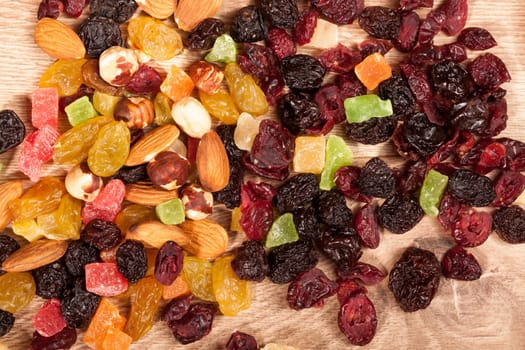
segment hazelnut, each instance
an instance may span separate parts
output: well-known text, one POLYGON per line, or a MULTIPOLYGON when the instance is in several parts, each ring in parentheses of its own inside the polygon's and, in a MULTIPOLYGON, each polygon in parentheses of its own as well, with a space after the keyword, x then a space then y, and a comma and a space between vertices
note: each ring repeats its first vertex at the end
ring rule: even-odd
POLYGON ((134 74, 139 69, 139 64, 137 56, 134 50, 125 48, 118 46, 114 46, 107 49, 100 55, 99 62, 99 74, 105 81, 114 86, 126 86, 129 82, 134 74))
POLYGON ((189 71, 189 75, 193 81, 196 87, 201 91, 208 94, 213 94, 217 92, 220 88, 222 82, 224 78, 224 74, 222 70, 216 65, 201 60, 196 62, 190 67, 189 71))
POLYGON ((194 220, 201 220, 207 217, 212 213, 213 203, 213 196, 211 192, 206 191, 199 186, 192 184, 191 185, 185 186, 180 192, 181 199, 184 207, 186 218, 194 220))
POLYGON ((158 153, 155 157, 147 166, 147 172, 153 184, 167 190, 172 190, 181 186, 187 181, 190 169, 190 164, 187 159, 174 152, 165 151, 158 153))
POLYGON ((154 107, 152 102, 148 99, 140 97, 134 97, 130 98, 125 98, 119 101, 115 107, 114 112, 114 118, 125 122, 129 129, 142 129, 151 124, 154 118, 154 107))
POLYGON ((209 131, 211 130, 211 118, 208 112, 198 99, 191 97, 185 97, 173 105, 171 113, 176 124, 188 135, 195 138, 200 138, 209 131))
POLYGON ((87 164, 88 163, 83 162, 71 168, 65 178, 65 186, 69 194, 75 198, 83 200, 87 202, 91 202, 97 197, 103 186, 103 182, 101 178, 92 173, 87 164))

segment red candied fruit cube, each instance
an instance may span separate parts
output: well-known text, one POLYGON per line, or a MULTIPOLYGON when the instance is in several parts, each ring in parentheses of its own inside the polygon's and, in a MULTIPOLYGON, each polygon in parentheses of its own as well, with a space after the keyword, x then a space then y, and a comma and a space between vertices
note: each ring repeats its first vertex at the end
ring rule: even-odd
POLYGON ((116 263, 110 263, 93 263, 85 265, 85 272, 86 290, 100 296, 110 297, 120 295, 128 289, 128 281, 119 271, 116 263))
POLYGON ((58 123, 58 113, 59 101, 58 90, 53 87, 48 88, 39 88, 32 93, 32 110, 31 117, 33 126, 37 128, 41 128, 47 125, 54 128, 56 131, 58 123))
POLYGON ((101 191, 94 201, 86 203, 82 211, 82 218, 84 225, 94 219, 98 219, 113 222, 121 209, 121 204, 125 196, 125 184, 120 180, 114 179, 109 181, 105 187, 101 191))
POLYGON ((40 178, 42 165, 51 159, 53 154, 53 147, 59 135, 57 131, 52 126, 43 126, 43 127, 27 135, 21 146, 21 154, 20 152, 18 167, 21 172, 29 177, 32 182, 37 182, 40 178))
POLYGON ((40 309, 34 316, 32 320, 33 326, 38 333, 44 337, 50 337, 60 332, 66 327, 66 323, 62 316, 60 308, 60 300, 55 298, 47 300, 40 309))

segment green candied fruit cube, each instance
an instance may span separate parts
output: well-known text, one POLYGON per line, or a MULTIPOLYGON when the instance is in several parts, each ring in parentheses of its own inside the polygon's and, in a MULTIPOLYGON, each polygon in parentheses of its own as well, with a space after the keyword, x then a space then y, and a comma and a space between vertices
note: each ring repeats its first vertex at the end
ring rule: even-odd
POLYGON ((427 215, 432 216, 437 216, 439 212, 439 206, 442 198, 447 186, 448 182, 448 177, 434 170, 430 170, 425 178, 422 186, 420 192, 419 198, 419 202, 423 210, 427 215))
POLYGON ((90 119, 98 116, 98 112, 97 112, 87 96, 84 96, 74 101, 65 107, 65 111, 69 121, 72 126, 76 126, 90 119))
POLYGON ((266 242, 265 244, 267 248, 276 247, 288 243, 294 242, 299 240, 298 233, 293 220, 293 215, 290 213, 285 213, 277 218, 272 224, 266 238, 266 242))
POLYGON ((237 45, 230 35, 226 34, 223 34, 216 39, 212 49, 205 57, 205 60, 212 63, 218 62, 227 63, 236 62, 237 52, 237 45))
POLYGON ((348 123, 358 123, 367 121, 372 118, 389 116, 393 114, 392 104, 390 100, 381 100, 376 94, 368 94, 345 99, 344 102, 345 113, 347 118, 348 123))
POLYGON ((179 224, 185 221, 185 213, 184 206, 181 199, 177 198, 177 199, 170 200, 159 204, 155 207, 156 214, 159 219, 162 223, 170 225, 174 225, 179 224))
POLYGON ((341 167, 352 165, 352 151, 341 137, 334 135, 330 135, 327 140, 325 154, 325 165, 321 174, 320 187, 323 190, 331 190, 335 185, 334 176, 336 171, 341 167))

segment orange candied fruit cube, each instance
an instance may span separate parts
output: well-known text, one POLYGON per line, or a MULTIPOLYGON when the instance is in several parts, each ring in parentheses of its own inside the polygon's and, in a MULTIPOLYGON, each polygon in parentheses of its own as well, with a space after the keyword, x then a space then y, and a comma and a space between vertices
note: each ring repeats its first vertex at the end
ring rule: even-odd
POLYGON ((381 53, 378 52, 373 54, 366 57, 362 62, 355 66, 355 73, 358 78, 365 86, 368 90, 372 90, 376 89, 379 84, 383 81, 390 78, 392 75, 392 69, 384 57, 381 53))
POLYGON ((102 298, 96 311, 84 335, 83 340, 89 347, 96 349, 100 349, 101 346, 104 339, 104 335, 109 327, 113 327, 120 330, 124 328, 126 322, 126 318, 120 315, 118 308, 106 298, 102 298))
POLYGON ((184 72, 184 70, 180 68, 173 64, 165 79, 162 83, 160 88, 162 92, 170 98, 174 103, 180 100, 185 97, 190 96, 194 88, 194 83, 190 76, 184 72))
POLYGON ((133 340, 129 335, 125 333, 121 330, 117 328, 110 326, 107 330, 104 336, 100 346, 95 349, 98 350, 116 350, 114 349, 123 350, 127 350, 132 342, 133 340))
POLYGON ((324 136, 297 136, 295 142, 293 162, 293 169, 295 172, 319 174, 322 172, 325 162, 325 153, 326 141, 324 136))
POLYGON ((190 293, 190 290, 188 285, 181 276, 178 276, 172 284, 168 286, 162 286, 162 297, 164 300, 168 300, 190 293))

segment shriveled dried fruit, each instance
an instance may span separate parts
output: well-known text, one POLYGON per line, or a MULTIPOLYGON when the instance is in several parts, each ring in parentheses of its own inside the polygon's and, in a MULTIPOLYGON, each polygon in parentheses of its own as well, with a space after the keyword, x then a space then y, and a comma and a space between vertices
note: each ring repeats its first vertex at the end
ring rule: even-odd
POLYGON ((357 183, 358 186, 361 193, 365 195, 382 198, 387 198, 394 194, 396 185, 394 175, 392 171, 384 161, 376 157, 369 160, 361 170, 357 183))
POLYGON ((480 207, 488 205, 495 199, 496 193, 491 179, 485 176, 479 175, 467 169, 456 170, 449 179, 449 184, 448 188, 450 193, 461 202, 473 206, 480 207))
POLYGON ((375 334, 377 325, 377 318, 375 308, 373 304, 365 294, 357 294, 346 299, 346 301, 341 305, 338 316, 338 324, 341 331, 349 340, 352 344, 361 346, 369 343, 373 338, 375 334))
POLYGON ((445 253, 441 262, 441 266, 444 277, 467 281, 479 279, 482 273, 481 267, 474 256, 466 251, 463 247, 457 246, 450 249, 445 253))
POLYGON ((320 306, 324 303, 324 299, 336 293, 337 288, 337 284, 329 279, 324 273, 324 272, 316 268, 314 268, 298 275, 288 288, 287 297, 288 304, 292 309, 299 310, 305 308, 309 308, 313 306, 320 306))
POLYGON ((378 220, 379 224, 390 231, 397 234, 402 234, 413 228, 423 217, 424 213, 418 202, 413 198, 407 195, 396 194, 385 201, 379 208, 377 212, 378 220))
POLYGON ((493 214, 493 228, 504 241, 514 244, 523 243, 525 242, 525 211, 520 207, 516 205, 499 209, 493 214))

